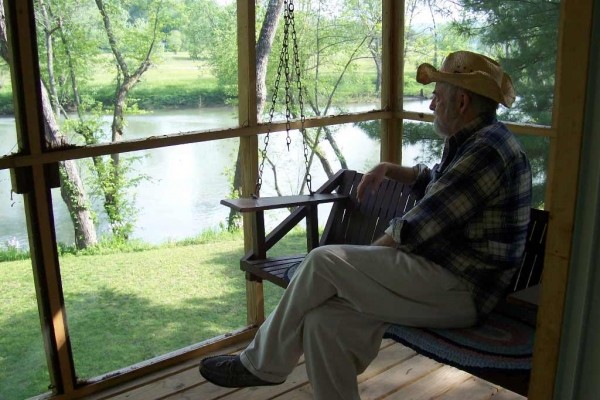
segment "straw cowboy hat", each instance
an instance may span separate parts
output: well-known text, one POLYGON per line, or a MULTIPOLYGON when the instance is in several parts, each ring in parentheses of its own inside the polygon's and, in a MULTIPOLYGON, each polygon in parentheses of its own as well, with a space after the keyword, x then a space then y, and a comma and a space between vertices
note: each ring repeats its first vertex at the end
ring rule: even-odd
POLYGON ((483 55, 467 51, 458 51, 449 54, 445 59, 440 69, 438 70, 430 64, 426 63, 422 64, 418 67, 416 81, 422 84, 428 84, 432 82, 443 82, 458 86, 491 99, 508 107, 511 106, 515 99, 515 93, 511 78, 507 75, 496 61, 483 55))

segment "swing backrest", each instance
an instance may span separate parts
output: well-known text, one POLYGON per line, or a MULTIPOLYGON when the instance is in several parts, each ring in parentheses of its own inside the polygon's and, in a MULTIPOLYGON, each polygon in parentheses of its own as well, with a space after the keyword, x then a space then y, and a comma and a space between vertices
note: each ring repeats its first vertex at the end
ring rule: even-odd
MULTIPOLYGON (((359 203, 356 196, 356 189, 363 175, 355 171, 349 170, 343 170, 338 173, 337 179, 332 182, 326 187, 328 192, 334 190, 331 183, 335 183, 337 193, 349 196, 345 202, 334 203, 319 244, 352 244, 365 245, 369 244, 382 235, 392 218, 402 215, 416 204, 419 198, 412 190, 412 186, 386 179, 375 193, 367 193, 366 199, 359 203)), ((540 284, 544 262, 545 243, 549 213, 545 211, 531 208, 530 220, 524 256, 521 264, 508 291, 513 292, 540 284)))

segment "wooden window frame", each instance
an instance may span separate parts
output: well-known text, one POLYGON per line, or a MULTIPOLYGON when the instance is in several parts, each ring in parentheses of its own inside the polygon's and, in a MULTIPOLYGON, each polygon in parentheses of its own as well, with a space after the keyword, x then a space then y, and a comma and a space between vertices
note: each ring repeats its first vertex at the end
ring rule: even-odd
MULTIPOLYGON (((263 284, 254 282, 247 283, 248 325, 231 334, 221 336, 80 384, 76 379, 65 313, 50 193, 52 165, 60 161, 214 140, 239 137, 243 156, 243 193, 251 194, 257 174, 257 135, 267 131, 267 126, 258 123, 256 115, 255 22, 254 2, 237 0, 239 84, 239 127, 212 131, 197 131, 138 140, 49 150, 45 146, 42 112, 33 0, 6 0, 5 9, 13 62, 12 77, 19 152, 0 158, 0 169, 10 169, 13 176, 28 182, 24 200, 31 246, 32 261, 41 325, 51 382, 55 392, 47 397, 55 399, 81 397, 250 338, 264 318, 263 284)), ((550 142, 546 207, 550 212, 547 247, 529 398, 534 400, 551 399, 553 395, 571 249, 584 118, 584 111, 591 33, 593 0, 563 0, 561 4, 552 127, 544 127, 521 124, 507 124, 515 133, 548 137, 550 142)), ((403 111, 402 101, 404 1, 383 0, 383 85, 380 111, 306 119, 306 128, 374 120, 383 120, 380 160, 397 162, 401 160, 402 126, 403 120, 432 121, 432 115, 403 111)), ((269 129, 274 133, 285 131, 285 123, 276 123, 269 129)), ((245 246, 250 249, 252 232, 245 227, 245 246)), ((299 128, 299 123, 294 121, 291 128, 299 128)), ((244 227, 252 225, 244 220, 244 227)))

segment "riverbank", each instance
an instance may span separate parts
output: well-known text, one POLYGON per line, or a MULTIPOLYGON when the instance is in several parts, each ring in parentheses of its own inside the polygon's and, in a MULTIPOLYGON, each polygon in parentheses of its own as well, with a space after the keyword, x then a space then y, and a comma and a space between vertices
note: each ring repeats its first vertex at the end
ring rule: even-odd
MULTIPOLYGON (((144 74, 141 82, 133 88, 129 96, 129 107, 136 107, 142 110, 157 110, 221 106, 233 104, 238 99, 219 84, 217 79, 212 73, 210 67, 205 61, 191 59, 187 53, 164 53, 164 60, 144 74)), ((92 78, 89 82, 81 84, 80 92, 92 94, 95 101, 99 102, 107 109, 111 108, 114 100, 114 72, 99 64, 92 78)), ((364 79, 354 80, 350 77, 348 81, 354 83, 341 86, 338 97, 346 99, 345 103, 364 103, 374 101, 375 95, 365 99, 366 94, 371 93, 373 89, 364 85, 372 84, 372 79, 364 79)), ((0 88, 0 116, 10 116, 14 114, 11 86, 7 84, 0 88)), ((423 86, 414 81, 414 73, 406 71, 404 92, 407 97, 419 98, 422 94, 423 86)), ((369 69, 361 69, 361 74, 368 73, 369 69)))

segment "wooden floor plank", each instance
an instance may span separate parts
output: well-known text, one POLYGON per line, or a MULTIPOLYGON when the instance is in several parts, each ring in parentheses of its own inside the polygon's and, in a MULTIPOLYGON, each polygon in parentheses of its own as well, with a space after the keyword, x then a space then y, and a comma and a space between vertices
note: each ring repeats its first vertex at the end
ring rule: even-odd
POLYGON ((365 400, 374 399, 380 399, 398 390, 399 387, 410 385, 415 381, 442 367, 442 364, 421 355, 417 355, 404 362, 399 364, 388 370, 381 373, 366 381, 359 387, 361 399, 365 400))
POLYGON ((199 384, 195 386, 182 391, 158 398, 152 398, 155 400, 199 400, 197 399, 207 400, 226 399, 234 393, 240 390, 235 388, 226 388, 213 385, 201 379, 200 375, 198 375, 199 384))
MULTIPOLYGON (((312 387, 310 384, 307 384, 276 398, 276 400, 314 400, 314 397, 312 387)), ((258 400, 257 398, 252 400, 258 400)))
POLYGON ((493 400, 526 400, 527 398, 518 394, 513 392, 506 389, 501 389, 499 393, 493 397, 493 400))
POLYGON ((384 399, 387 400, 429 400, 437 396, 441 396, 447 392, 452 388, 465 382, 471 375, 465 372, 449 366, 444 365, 437 369, 417 380, 412 382, 408 385, 402 387, 397 391, 384 399))
POLYGON ((473 376, 470 377, 470 378, 439 396, 433 398, 430 400, 487 400, 492 399, 496 400, 496 396, 501 389, 494 385, 488 382, 473 376))
POLYGON ((304 362, 298 365, 288 377, 284 383, 280 385, 251 388, 247 388, 227 396, 227 400, 267 399, 271 399, 276 398, 300 387, 308 384, 308 378, 304 362))

